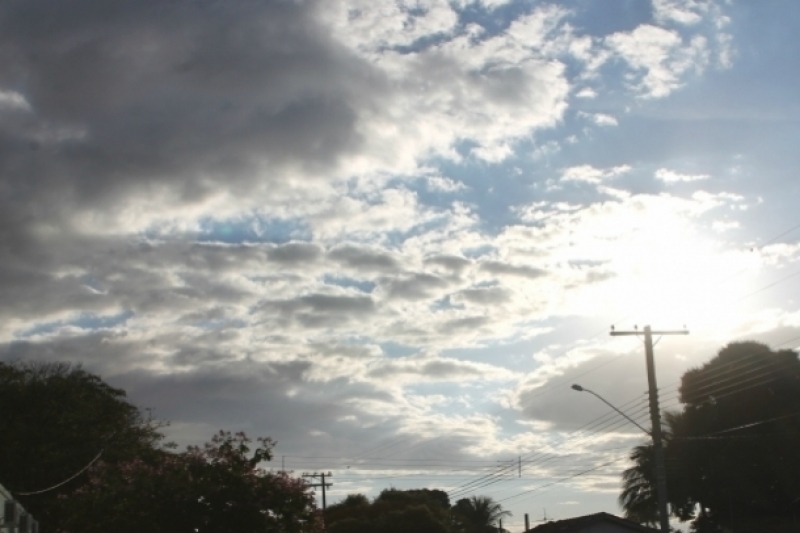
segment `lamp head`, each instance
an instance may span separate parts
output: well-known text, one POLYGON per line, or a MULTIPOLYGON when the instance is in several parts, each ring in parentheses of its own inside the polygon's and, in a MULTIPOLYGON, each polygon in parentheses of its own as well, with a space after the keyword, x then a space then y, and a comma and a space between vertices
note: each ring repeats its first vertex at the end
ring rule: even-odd
POLYGON ((583 387, 577 384, 573 384, 571 388, 574 390, 581 392, 584 390, 583 387))

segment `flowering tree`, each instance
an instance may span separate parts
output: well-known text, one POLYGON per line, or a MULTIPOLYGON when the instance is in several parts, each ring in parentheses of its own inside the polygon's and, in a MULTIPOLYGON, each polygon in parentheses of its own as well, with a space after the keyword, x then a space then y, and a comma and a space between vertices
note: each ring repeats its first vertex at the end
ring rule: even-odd
POLYGON ((127 400, 125 391, 111 386, 99 377, 77 366, 61 363, 0 363, 0 483, 15 495, 26 509, 41 522, 42 532, 51 533, 63 521, 65 496, 86 482, 85 474, 76 475, 102 451, 101 457, 108 465, 128 461, 136 457, 156 458, 165 445, 160 429, 164 424, 151 419, 147 411, 141 411, 127 400))
POLYGON ((98 463, 89 473, 89 482, 72 494, 67 496, 69 513, 59 531, 63 533, 114 531, 121 533, 148 531, 154 533, 243 533, 254 532, 309 533, 321 531, 321 524, 313 502, 313 496, 304 481, 282 473, 268 473, 257 466, 260 462, 271 459, 274 442, 267 438, 258 438, 256 449, 250 454, 252 441, 243 433, 221 432, 202 447, 190 447, 183 453, 160 452, 154 459, 138 459, 115 464, 98 463))

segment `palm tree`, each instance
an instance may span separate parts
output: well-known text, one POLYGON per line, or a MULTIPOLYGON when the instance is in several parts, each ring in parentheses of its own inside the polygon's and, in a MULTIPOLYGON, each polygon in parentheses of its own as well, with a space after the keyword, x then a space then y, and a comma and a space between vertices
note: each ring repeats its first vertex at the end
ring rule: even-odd
POLYGON ((630 459, 635 465, 623 471, 623 490, 618 499, 627 519, 654 526, 658 523, 658 514, 656 488, 654 469, 655 465, 653 448, 651 444, 635 446, 630 455, 630 459))
POLYGON ((456 525, 456 530, 462 533, 496 533, 498 521, 505 517, 511 516, 511 512, 502 509, 502 506, 490 497, 474 496, 469 499, 465 498, 458 500, 453 508, 456 525))

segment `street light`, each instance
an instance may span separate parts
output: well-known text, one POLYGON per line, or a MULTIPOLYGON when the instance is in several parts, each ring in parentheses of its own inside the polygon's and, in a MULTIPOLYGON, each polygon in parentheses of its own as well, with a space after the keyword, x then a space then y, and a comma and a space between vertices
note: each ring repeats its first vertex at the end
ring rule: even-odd
POLYGON ((571 388, 579 392, 587 392, 593 395, 599 399, 633 424, 643 431, 649 436, 653 437, 652 436, 651 432, 643 427, 638 423, 616 407, 610 403, 598 394, 591 390, 585 388, 577 384, 573 384, 571 388))
POLYGON ((663 450, 660 454, 660 427, 657 434, 647 430, 627 415, 596 393, 577 384, 573 384, 571 389, 581 392, 587 392, 593 395, 602 401, 611 408, 643 431, 653 439, 655 452, 657 487, 659 510, 661 525, 661 529, 663 533, 669 533, 668 513, 667 508, 666 479, 664 465, 663 450))

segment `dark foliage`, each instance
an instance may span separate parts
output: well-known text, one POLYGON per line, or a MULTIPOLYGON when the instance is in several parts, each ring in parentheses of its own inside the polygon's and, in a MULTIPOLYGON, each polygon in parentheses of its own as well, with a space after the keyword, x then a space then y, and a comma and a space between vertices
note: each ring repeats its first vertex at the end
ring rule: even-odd
MULTIPOLYGON (((693 520, 693 532, 714 533, 723 529, 736 533, 767 531, 797 531, 800 526, 800 476, 800 368, 800 360, 795 352, 786 350, 774 352, 764 345, 756 342, 741 342, 728 345, 702 367, 688 371, 683 377, 680 391, 684 409, 666 415, 668 439, 665 446, 668 491, 672 514, 683 520, 693 520)), ((624 473, 624 488, 619 500, 630 518, 652 523, 656 515, 651 445, 635 448, 631 456, 635 465, 624 473)))
POLYGON ((272 474, 259 469, 258 463, 270 459, 273 442, 269 439, 257 439, 259 446, 250 454, 251 440, 242 433, 221 432, 202 448, 190 446, 185 453, 165 453, 154 461, 135 460, 115 465, 101 464, 91 470, 88 483, 69 496, 70 514, 59 531, 66 533, 99 533, 103 532, 136 533, 143 531, 155 533, 230 533, 270 531, 285 533, 298 533, 320 530, 314 506, 312 494, 303 480, 290 477, 284 473, 272 474))
POLYGON ((330 506, 324 515, 329 533, 403 533, 409 531, 424 533, 447 533, 451 522, 449 499, 444 491, 427 489, 409 490, 385 489, 371 504, 364 495, 350 495, 340 503, 330 506))
POLYGON ((469 499, 465 498, 458 500, 453 508, 454 524, 455 530, 461 533, 496 533, 499 521, 505 517, 511 516, 511 512, 503 510, 501 505, 489 497, 474 496, 469 499))
MULTIPOLYGON (((36 491, 51 487, 70 477, 84 467, 103 449, 103 461, 109 464, 155 454, 162 437, 159 425, 126 400, 124 391, 111 387, 97 376, 76 367, 64 364, 0 364, 0 482, 14 493, 36 491)), ((73 491, 86 480, 84 475, 57 489, 41 494, 18 497, 24 506, 37 517, 45 531, 52 531, 54 526, 62 520, 64 511, 60 497, 73 491)))
POLYGON ((100 378, 77 367, 61 364, 0 364, 0 474, 0 481, 40 521, 42 533, 147 532, 179 533, 269 531, 291 533, 319 531, 321 524, 306 482, 281 474, 269 474, 258 468, 259 463, 271 459, 273 442, 266 438, 257 439, 254 447, 247 435, 221 432, 203 447, 191 447, 179 454, 163 444, 159 425, 126 400, 124 391, 111 387, 100 378), (51 490, 29 495, 23 493, 50 488, 80 472, 102 452, 98 461, 70 481, 51 490))

